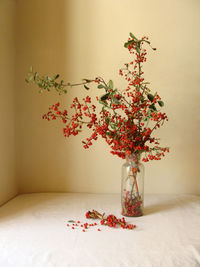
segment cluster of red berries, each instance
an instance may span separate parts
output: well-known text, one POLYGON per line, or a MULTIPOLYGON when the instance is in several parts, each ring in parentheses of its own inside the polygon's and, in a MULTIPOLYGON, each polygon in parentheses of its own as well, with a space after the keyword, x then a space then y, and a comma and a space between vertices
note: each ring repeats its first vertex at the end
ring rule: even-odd
POLYGON ((124 216, 121 220, 120 218, 118 219, 115 215, 111 214, 107 216, 103 215, 105 214, 102 215, 98 212, 94 210, 92 211, 88 211, 86 214, 86 218, 90 218, 94 219, 98 218, 102 221, 100 221, 101 225, 106 225, 110 227, 114 227, 115 228, 117 226, 121 226, 121 228, 126 229, 133 229, 137 226, 133 224, 128 224, 124 218, 124 216))
MULTIPOLYGON (((70 220, 72 221, 68 221, 73 224, 69 224, 68 222, 67 227, 71 227, 71 229, 77 229, 77 227, 81 227, 83 232, 84 232, 90 227, 97 226, 98 224, 96 222, 92 224, 88 224, 87 222, 82 224, 80 221, 75 221, 77 222, 70 220)), ((101 231, 98 227, 97 231, 101 231)))
POLYGON ((134 217, 141 216, 143 214, 142 211, 142 201, 137 201, 133 203, 135 204, 130 204, 130 202, 129 201, 125 201, 124 204, 126 211, 122 208, 122 215, 133 217, 136 216, 134 217))
POLYGON ((133 197, 130 191, 126 191, 126 189, 125 188, 123 193, 122 208, 122 215, 126 216, 135 217, 141 216, 143 213, 143 206, 142 208, 143 202, 140 200, 142 199, 138 196, 139 197, 133 197))
POLYGON ((65 137, 75 136, 82 131, 83 124, 92 130, 92 134, 82 142, 85 149, 88 149, 100 135, 111 148, 111 153, 124 159, 127 154, 145 152, 145 156, 142 161, 157 160, 164 156, 164 153, 169 151, 168 149, 159 147, 152 149, 152 145, 159 145, 158 139, 151 136, 153 131, 160 127, 168 119, 166 114, 156 109, 164 104, 158 94, 153 95, 149 94, 149 90, 144 82, 143 73, 141 68, 141 64, 146 61, 146 50, 142 48, 142 42, 150 43, 145 35, 141 40, 139 48, 138 41, 133 37, 128 39, 128 49, 131 54, 135 54, 135 60, 126 65, 118 72, 129 82, 123 93, 114 88, 112 82, 106 83, 101 77, 94 80, 88 80, 98 84, 98 88, 104 88, 106 92, 103 96, 96 99, 103 107, 99 113, 96 112, 96 106, 91 103, 91 98, 88 96, 81 101, 76 96, 70 106, 74 113, 69 117, 67 110, 63 111, 59 110, 59 102, 49 108, 49 112, 42 117, 48 120, 54 120, 58 118, 64 123, 63 133, 65 137), (151 128, 147 126, 149 121, 155 124, 151 128))

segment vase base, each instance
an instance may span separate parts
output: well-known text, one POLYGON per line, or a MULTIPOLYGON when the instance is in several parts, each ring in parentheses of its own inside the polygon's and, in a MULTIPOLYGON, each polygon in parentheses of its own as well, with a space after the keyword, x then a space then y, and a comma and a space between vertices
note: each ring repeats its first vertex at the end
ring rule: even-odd
POLYGON ((129 215, 125 214, 127 215, 123 214, 121 214, 125 217, 139 217, 143 216, 143 214, 137 215, 129 215))

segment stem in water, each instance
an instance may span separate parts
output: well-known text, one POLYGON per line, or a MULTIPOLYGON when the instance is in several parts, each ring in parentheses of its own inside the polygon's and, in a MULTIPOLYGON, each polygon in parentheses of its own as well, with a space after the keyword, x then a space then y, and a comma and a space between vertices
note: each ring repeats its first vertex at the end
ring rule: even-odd
POLYGON ((133 176, 134 181, 132 186, 131 193, 131 197, 132 197, 134 185, 135 185, 137 197, 139 201, 140 198, 139 197, 139 191, 137 183, 136 176, 137 171, 135 171, 135 168, 131 168, 133 176))

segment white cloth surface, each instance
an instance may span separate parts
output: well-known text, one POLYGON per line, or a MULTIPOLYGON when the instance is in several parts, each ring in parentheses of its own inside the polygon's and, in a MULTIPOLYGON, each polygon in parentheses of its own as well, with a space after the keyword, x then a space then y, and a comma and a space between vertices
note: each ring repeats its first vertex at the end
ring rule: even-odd
POLYGON ((100 225, 99 219, 94 221, 85 218, 86 211, 94 209, 107 215, 113 214, 121 218, 120 195, 116 194, 96 194, 74 193, 35 193, 33 194, 23 194, 18 196, 7 203, 0 208, 0 267, 109 267, 200 267, 200 196, 190 195, 145 195, 145 209, 144 216, 136 218, 124 218, 130 223, 136 224, 137 227, 133 230, 128 230, 120 228, 112 228, 100 225), (95 222, 99 223, 98 226, 91 227, 83 233, 81 226, 73 230, 65 225, 72 219, 78 221, 91 223, 95 222), (99 227, 102 231, 96 231, 99 227))

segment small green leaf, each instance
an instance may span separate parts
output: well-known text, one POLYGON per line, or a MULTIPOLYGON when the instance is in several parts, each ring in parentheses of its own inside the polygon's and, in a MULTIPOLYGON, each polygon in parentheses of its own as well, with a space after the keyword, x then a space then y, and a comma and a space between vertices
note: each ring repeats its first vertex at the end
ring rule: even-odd
POLYGON ((162 101, 158 101, 158 103, 162 108, 164 106, 164 102, 162 101))
POLYGON ((140 54, 140 50, 138 46, 136 46, 136 51, 137 49, 138 54, 140 54))
POLYGON ((38 75, 38 72, 35 72, 34 77, 34 81, 35 81, 38 75))
POLYGON ((99 99, 99 103, 103 105, 105 105, 105 102, 104 102, 100 100, 99 99))
POLYGON ((109 84, 108 85, 110 89, 113 89, 113 85, 114 87, 113 82, 112 80, 109 80, 109 84))
POLYGON ((101 84, 100 83, 97 87, 100 89, 104 88, 105 87, 101 84))
POLYGON ((131 37, 136 40, 139 40, 133 35, 130 31, 130 37, 131 37))
POLYGON ((149 108, 155 111, 157 111, 156 107, 155 107, 154 103, 150 105, 149 108))
POLYGON ((155 97, 151 94, 148 94, 147 96, 150 101, 152 102, 154 98, 155 97))
POLYGON ((33 67, 31 66, 29 70, 29 72, 31 72, 32 74, 33 70, 33 67))
POLYGON ((109 97, 110 93, 106 93, 105 95, 101 96, 100 100, 103 101, 104 101, 109 97))
POLYGON ((87 86, 85 85, 84 85, 84 88, 87 90, 91 89, 87 86))
POLYGON ((68 220, 69 223, 75 223, 75 221, 73 220, 68 220))
POLYGON ((29 78, 29 80, 30 82, 33 78, 32 74, 29 78))
POLYGON ((120 102, 117 98, 113 97, 112 99, 115 104, 119 105, 120 103, 120 102))
POLYGON ((126 48, 129 48, 127 47, 133 43, 133 40, 131 40, 127 42, 124 44, 125 49, 126 48))
POLYGON ((124 42, 124 47, 127 48, 128 48, 128 42, 126 42, 125 44, 124 42))
POLYGON ((99 100, 99 103, 103 105, 104 107, 103 107, 102 110, 104 109, 105 110, 104 108, 105 106, 106 108, 111 109, 107 104, 106 102, 99 100))
POLYGON ((54 79, 58 79, 60 75, 58 74, 54 76, 54 79))

